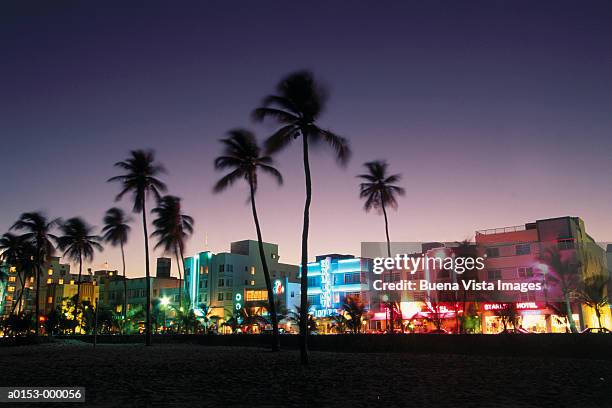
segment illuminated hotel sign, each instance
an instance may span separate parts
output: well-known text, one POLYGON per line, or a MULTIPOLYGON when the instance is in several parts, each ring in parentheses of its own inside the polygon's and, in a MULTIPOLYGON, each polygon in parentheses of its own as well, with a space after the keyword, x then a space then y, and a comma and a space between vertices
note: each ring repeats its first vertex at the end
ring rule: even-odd
POLYGON ((326 258, 321 260, 320 264, 321 272, 321 288, 320 303, 322 308, 327 308, 328 309, 332 307, 332 294, 331 271, 331 257, 326 258))
MULTIPOLYGON (((516 309, 521 310, 532 310, 539 309, 538 305, 534 302, 518 302, 520 303, 516 303, 516 309)), ((498 303, 485 303, 484 305, 484 309, 485 311, 494 310, 500 310, 505 308, 506 304, 498 303)))

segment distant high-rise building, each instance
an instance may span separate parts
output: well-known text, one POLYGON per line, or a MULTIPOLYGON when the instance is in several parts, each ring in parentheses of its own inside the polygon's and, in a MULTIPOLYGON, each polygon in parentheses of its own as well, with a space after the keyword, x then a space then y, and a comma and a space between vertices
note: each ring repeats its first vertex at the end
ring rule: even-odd
POLYGON ((156 276, 162 278, 168 278, 170 277, 171 269, 171 258, 162 257, 158 257, 160 258, 157 258, 157 265, 156 276))

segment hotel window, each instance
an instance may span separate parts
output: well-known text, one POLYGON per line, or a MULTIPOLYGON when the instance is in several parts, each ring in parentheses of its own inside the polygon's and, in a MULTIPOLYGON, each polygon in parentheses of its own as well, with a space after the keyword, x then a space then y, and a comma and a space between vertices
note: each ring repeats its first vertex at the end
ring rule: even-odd
POLYGON ((255 275, 255 267, 253 266, 251 266, 250 273, 251 275, 255 275))
POLYGON ((291 291, 290 296, 292 298, 296 297, 295 296, 295 295, 294 291, 291 291))
POLYGON ((14 282, 16 281, 16 277, 15 276, 11 276, 8 278, 8 282, 14 282))
POLYGON ((233 280, 231 279, 226 279, 226 286, 228 287, 232 287, 233 285, 233 280))
POLYGON ((74 280, 70 280, 70 285, 74 285, 75 283, 75 281, 74 280))
POLYGON ((64 279, 59 279, 58 283, 61 285, 65 284, 64 283, 64 279))
POLYGON ((49 276, 53 275, 53 270, 51 269, 48 270, 48 274, 49 276))
POLYGON ((223 301, 223 293, 218 293, 218 301, 223 301))
POLYGON ((347 273, 345 274, 344 275, 344 282, 345 284, 349 284, 360 283, 360 273, 347 273))
POLYGON ((50 295, 47 299, 47 303, 50 304, 54 303, 53 302, 53 297, 51 296, 50 295))
POLYGON ((563 250, 572 249, 574 248, 574 243, 573 239, 562 239, 558 241, 557 246, 559 250, 563 250))
POLYGON ((225 283, 223 278, 220 278, 218 281, 218 287, 224 287, 224 283, 225 283))
POLYGON ((255 280, 251 280, 250 284, 252 285, 250 286, 255 286, 255 280))
POLYGON ((533 277, 533 270, 530 266, 529 268, 524 267, 520 267, 522 268, 518 268, 518 276, 521 277, 533 277))
POLYGON ((200 274, 203 274, 204 272, 204 266, 202 265, 200 265, 200 274))
POLYGON ((225 295, 225 300, 232 300, 232 293, 230 292, 226 292, 225 295))
POLYGON ((11 302, 13 299, 14 298, 10 295, 7 295, 5 298, 5 299, 7 302, 11 302))
POLYGON ((209 267, 207 266, 206 265, 204 270, 206 275, 207 274, 209 273, 209 267))
POLYGON ((318 295, 309 295, 308 298, 308 303, 312 306, 318 305, 320 304, 319 299, 320 301, 320 296, 318 295))
POLYGON ((531 245, 529 244, 519 244, 515 246, 516 251, 516 255, 523 255, 530 254, 531 250, 531 245))
POLYGON ((486 249, 486 253, 487 257, 495 258, 500 256, 500 252, 498 247, 491 247, 493 248, 488 248, 486 249))
POLYGON ((16 272, 16 268, 15 266, 11 266, 9 269, 9 272, 14 273, 16 272))
POLYGON ((30 277, 30 282, 33 283, 34 281, 34 277, 30 277))
POLYGON ((227 271, 229 272, 233 272, 233 264, 228 264, 227 267, 227 271))
POLYGON ((499 269, 493 269, 495 270, 491 270, 487 271, 487 275, 489 280, 494 280, 501 279, 502 275, 501 270, 499 269))
POLYGON ((15 291, 15 287, 13 286, 9 286, 7 290, 9 291, 7 292, 13 292, 15 291))
POLYGON ((224 272, 224 268, 225 266, 226 265, 222 264, 220 265, 219 266, 219 272, 224 272))
POLYGON ((48 278, 47 280, 47 284, 52 284, 53 283, 53 279, 52 278, 48 278))

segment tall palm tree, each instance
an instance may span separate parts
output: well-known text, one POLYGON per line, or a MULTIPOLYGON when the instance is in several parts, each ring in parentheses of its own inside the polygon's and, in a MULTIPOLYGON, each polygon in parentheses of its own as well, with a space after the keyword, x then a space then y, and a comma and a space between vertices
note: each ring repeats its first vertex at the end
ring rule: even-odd
POLYGON ((20 283, 21 289, 18 296, 14 301, 11 313, 14 313, 18 305, 22 305, 22 299, 27 287, 27 280, 34 275, 34 256, 36 252, 33 244, 29 241, 20 236, 7 232, 0 237, 0 261, 4 262, 8 268, 15 267, 20 283))
POLYGON ((317 122, 327 103, 328 93, 321 85, 316 82, 312 73, 307 71, 301 71, 290 74, 277 85, 277 93, 268 96, 262 101, 263 106, 253 110, 253 118, 257 121, 262 121, 266 118, 272 118, 281 126, 265 143, 267 154, 273 154, 288 146, 290 142, 301 136, 306 189, 306 195, 303 218, 303 225, 301 251, 301 298, 300 341, 300 351, 301 361, 304 365, 308 363, 307 344, 307 326, 308 322, 307 293, 308 234, 309 230, 309 213, 312 197, 312 185, 309 156, 309 143, 315 144, 322 139, 332 148, 338 161, 343 165, 347 163, 350 156, 349 143, 346 139, 320 127, 317 122))
POLYGON ((253 133, 244 129, 236 129, 228 132, 229 137, 220 141, 224 146, 223 155, 216 158, 214 167, 218 170, 232 170, 217 182, 214 188, 215 193, 223 191, 237 180, 243 179, 249 184, 251 208, 256 230, 260 255, 268 296, 268 304, 273 330, 273 341, 272 350, 277 352, 280 348, 280 343, 278 327, 278 318, 274 298, 274 294, 263 245, 263 240, 255 202, 255 198, 258 182, 258 169, 274 177, 280 186, 283 182, 281 174, 273 165, 272 159, 268 156, 263 156, 253 133))
POLYGON ((397 195, 404 196, 405 190, 401 187, 395 185, 401 178, 401 174, 387 175, 388 164, 384 161, 379 160, 363 163, 368 172, 357 176, 365 181, 360 184, 360 198, 365 199, 364 209, 368 212, 372 209, 379 210, 384 216, 388 257, 391 257, 390 241, 387 212, 388 207, 395 209, 397 208, 397 195))
POLYGON ((145 261, 146 291, 146 295, 145 344, 151 346, 151 291, 149 254, 147 225, 146 214, 146 202, 149 196, 153 195, 156 200, 160 198, 162 192, 166 191, 166 185, 155 177, 165 172, 165 170, 163 166, 155 162, 155 155, 153 151, 134 150, 130 152, 130 156, 126 160, 115 163, 115 166, 125 171, 125 174, 113 177, 108 180, 110 182, 117 182, 121 183, 121 192, 115 197, 118 202, 126 193, 131 193, 133 202, 133 212, 142 214, 143 231, 144 235, 145 261))
POLYGON ((40 212, 28 212, 22 214, 18 220, 13 225, 10 229, 21 231, 26 231, 22 236, 23 239, 32 243, 35 252, 33 256, 36 287, 35 319, 36 323, 36 335, 38 336, 40 332, 40 280, 43 266, 53 254, 55 250, 52 240, 56 238, 51 232, 58 222, 57 219, 48 220, 46 216, 40 212))
MULTIPOLYGON (((176 259, 179 276, 179 283, 184 281, 181 274, 181 264, 184 268, 184 249, 186 241, 193 233, 193 229, 194 219, 190 216, 186 215, 181 212, 181 198, 168 195, 160 198, 157 207, 151 211, 158 217, 152 222, 155 229, 150 237, 157 237, 157 242, 154 249, 162 248, 165 253, 174 254, 176 259)), ((179 292, 179 309, 182 308, 182 294, 184 290, 184 285, 181 285, 179 292)))
POLYGON ((60 225, 62 235, 56 238, 58 248, 63 252, 63 256, 71 261, 79 263, 79 270, 77 284, 77 294, 76 303, 78 309, 81 303, 80 294, 81 290, 83 261, 90 262, 93 260, 95 250, 102 252, 103 248, 99 241, 103 240, 100 236, 93 234, 93 228, 85 221, 78 217, 74 217, 67 220, 60 225))
POLYGON ((564 305, 570 327, 571 333, 577 333, 578 331, 573 315, 570 301, 570 297, 578 287, 579 283, 579 276, 580 264, 574 256, 565 259, 557 247, 554 246, 545 248, 542 251, 539 260, 548 266, 548 270, 545 274, 546 285, 552 284, 560 287, 562 293, 564 305))
POLYGON ((131 228, 128 222, 131 222, 131 218, 126 216, 123 210, 116 207, 107 210, 103 220, 104 226, 102 229, 102 237, 105 242, 109 243, 114 247, 119 246, 121 250, 123 279, 124 293, 122 309, 122 317, 124 321, 126 319, 127 301, 127 289, 126 268, 124 247, 128 240, 128 238, 131 228))

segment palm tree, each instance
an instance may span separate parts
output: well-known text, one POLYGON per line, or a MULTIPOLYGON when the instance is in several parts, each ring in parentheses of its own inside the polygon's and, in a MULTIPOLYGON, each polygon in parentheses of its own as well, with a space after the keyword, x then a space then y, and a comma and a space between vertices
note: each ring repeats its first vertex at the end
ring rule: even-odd
POLYGON ((56 238, 51 232, 54 227, 58 223, 58 219, 48 220, 44 214, 39 212, 28 212, 22 214, 19 219, 11 226, 11 230, 26 231, 22 236, 23 239, 32 243, 34 251, 33 257, 36 286, 36 298, 35 313, 36 335, 38 336, 40 332, 40 279, 43 266, 53 254, 55 250, 52 240, 56 238))
POLYGON ((123 175, 112 177, 108 181, 121 183, 121 191, 116 197, 116 201, 120 200, 126 193, 131 193, 133 197, 133 213, 142 213, 142 218, 144 238, 145 260, 146 292, 146 297, 145 344, 151 346, 151 290, 148 239, 146 215, 146 202, 149 195, 153 195, 157 200, 161 196, 160 192, 166 191, 166 185, 155 177, 165 172, 165 168, 155 162, 155 155, 153 151, 134 150, 130 152, 130 157, 123 161, 115 163, 115 166, 126 171, 123 175))
POLYGON ((273 118, 281 127, 265 142, 267 154, 273 154, 288 146, 295 139, 301 136, 303 160, 306 189, 306 197, 304 209, 301 254, 301 311, 300 349, 301 363, 305 365, 308 361, 307 346, 307 322, 308 308, 306 308, 308 283, 307 278, 309 215, 310 206, 312 198, 312 186, 309 157, 309 143, 315 144, 322 139, 334 150, 337 160, 343 165, 347 163, 350 156, 350 148, 346 139, 320 127, 317 122, 327 103, 328 93, 321 85, 316 82, 312 73, 307 71, 301 71, 290 74, 277 85, 277 94, 267 96, 263 101, 262 106, 253 111, 253 118, 257 121, 262 121, 266 118, 273 118))
POLYGON ((363 315, 366 313, 366 309, 365 305, 359 296, 348 296, 342 306, 342 311, 347 314, 351 318, 347 320, 347 324, 354 334, 358 334, 361 330, 362 320, 363 315))
POLYGON ((597 274, 589 277, 582 280, 580 287, 576 293, 579 300, 580 300, 586 305, 595 311, 598 322, 598 327, 602 329, 601 314, 603 310, 608 307, 608 284, 607 271, 604 269, 597 274))
MULTIPOLYGON (((16 269, 17 275, 19 278, 21 289, 12 309, 11 313, 15 311, 16 307, 20 302, 26 287, 26 282, 29 277, 31 270, 27 271, 24 267, 24 261, 29 263, 31 266, 31 260, 23 258, 28 258, 35 252, 31 251, 26 251, 25 248, 28 243, 20 236, 7 232, 0 237, 0 261, 5 265, 8 271, 13 267, 16 269)), ((4 273, 4 268, 0 268, 0 273, 4 273)))
POLYGON ((93 234, 93 228, 85 221, 78 217, 73 217, 61 224, 60 228, 62 235, 56 238, 58 248, 63 252, 63 256, 74 262, 78 262, 79 270, 77 284, 77 308, 81 302, 80 295, 83 261, 92 262, 95 250, 101 251, 104 249, 100 243, 102 237, 93 234))
POLYGON ((545 274, 546 286, 550 283, 560 287, 563 297, 563 301, 567 315, 567 319, 569 323, 571 332, 576 334, 578 331, 573 316, 570 300, 570 296, 577 288, 579 281, 579 264, 574 258, 564 259, 557 247, 548 247, 543 250, 539 258, 542 263, 546 264, 549 268, 545 274))
POLYGON ((217 182, 214 188, 215 193, 223 191, 237 180, 243 179, 249 184, 251 208, 256 230, 260 255, 268 296, 268 304, 273 330, 273 339, 272 350, 277 352, 280 348, 280 343, 278 327, 278 321, 274 299, 274 294, 263 245, 263 240, 255 202, 255 195, 258 183, 258 169, 274 177, 279 185, 283 182, 281 174, 273 165, 272 159, 268 156, 262 156, 254 134, 246 129, 236 129, 228 132, 229 137, 220 141, 224 146, 223 155, 215 158, 215 169, 220 170, 228 169, 232 170, 217 182))
POLYGON ((405 190, 401 187, 395 185, 401 178, 401 174, 387 175, 388 164, 384 161, 379 160, 364 163, 368 173, 356 176, 366 181, 360 184, 360 198, 365 199, 364 209, 368 212, 372 209, 380 211, 384 216, 388 257, 391 257, 390 241, 389 234, 388 221, 386 209, 389 207, 396 209, 398 205, 396 195, 404 196, 405 190))
MULTIPOLYGON (((154 248, 162 248, 165 253, 174 253, 177 264, 179 279, 179 283, 183 281, 181 273, 181 264, 184 268, 184 249, 186 240, 193 234, 193 229, 194 219, 187 215, 181 213, 181 198, 168 195, 159 199, 158 206, 151 211, 158 216, 153 222, 155 230, 150 237, 157 237, 158 241, 154 248)), ((179 309, 182 308, 182 294, 184 289, 182 285, 179 291, 179 309)))
POLYGON ((127 217, 122 209, 115 207, 108 209, 103 219, 104 225, 102 229, 102 238, 105 242, 109 243, 114 247, 119 246, 121 250, 124 291, 122 310, 122 316, 124 320, 126 319, 127 301, 127 289, 126 268, 124 246, 127 242, 131 228, 129 224, 131 221, 130 217, 127 217))

